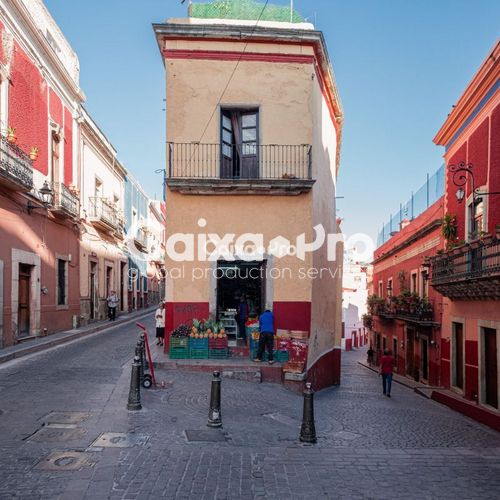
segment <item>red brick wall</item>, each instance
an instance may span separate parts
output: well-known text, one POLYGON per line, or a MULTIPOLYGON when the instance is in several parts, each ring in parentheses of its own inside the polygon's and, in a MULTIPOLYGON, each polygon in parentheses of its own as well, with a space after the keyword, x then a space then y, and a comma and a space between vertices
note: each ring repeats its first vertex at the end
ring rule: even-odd
POLYGON ((63 126, 63 107, 62 102, 58 95, 54 91, 52 88, 49 88, 49 105, 50 115, 53 120, 61 127, 63 126))
POLYGON ((11 74, 11 85, 9 91, 9 126, 15 127, 18 140, 18 145, 28 152, 31 147, 38 147, 41 152, 34 163, 34 167, 46 176, 48 171, 48 153, 47 149, 48 139, 48 88, 39 71, 19 46, 15 43, 12 69, 11 74))
POLYGON ((66 107, 64 110, 64 184, 68 186, 73 183, 73 135, 72 137, 73 129, 72 114, 66 107))
MULTIPOLYGON (((489 190, 493 192, 500 192, 500 104, 493 111, 491 117, 490 167, 489 178, 489 190)), ((500 195, 493 195, 489 197, 488 204, 488 229, 490 232, 494 232, 496 224, 500 224, 500 195)))

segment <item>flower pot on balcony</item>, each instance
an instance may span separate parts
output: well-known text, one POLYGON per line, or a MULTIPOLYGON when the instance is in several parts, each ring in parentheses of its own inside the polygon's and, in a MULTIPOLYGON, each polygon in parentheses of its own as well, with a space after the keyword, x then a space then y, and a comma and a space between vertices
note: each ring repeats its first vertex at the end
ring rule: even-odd
POLYGON ((29 156, 32 161, 34 161, 38 158, 39 154, 39 150, 37 147, 33 147, 30 149, 29 156))

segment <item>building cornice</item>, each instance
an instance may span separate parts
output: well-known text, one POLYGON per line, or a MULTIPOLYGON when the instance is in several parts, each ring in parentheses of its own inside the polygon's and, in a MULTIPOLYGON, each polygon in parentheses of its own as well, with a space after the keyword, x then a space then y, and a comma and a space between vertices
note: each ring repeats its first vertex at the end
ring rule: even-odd
POLYGON ((492 50, 472 79, 461 96, 436 135, 433 140, 436 145, 447 146, 456 135, 469 117, 476 109, 489 92, 498 81, 500 77, 500 41, 497 41, 492 50))

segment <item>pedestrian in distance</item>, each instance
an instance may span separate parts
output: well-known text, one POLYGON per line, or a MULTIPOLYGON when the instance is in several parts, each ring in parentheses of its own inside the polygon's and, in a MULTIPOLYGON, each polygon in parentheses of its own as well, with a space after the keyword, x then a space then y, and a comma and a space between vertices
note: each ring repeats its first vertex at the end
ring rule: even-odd
POLYGON ((118 305, 119 301, 119 300, 116 294, 116 291, 112 290, 111 290, 109 295, 107 298, 108 313, 108 317, 110 321, 115 321, 116 317, 116 309, 118 305))
POLYGON ((260 332, 257 356, 253 361, 256 362, 261 362, 266 349, 267 347, 269 358, 269 365, 274 363, 273 355, 274 339, 274 316, 270 309, 266 309, 264 313, 259 318, 259 328, 260 332))
POLYGON ((372 348, 371 346, 370 346, 367 352, 367 361, 370 366, 372 366, 374 362, 374 358, 375 352, 372 348))
POLYGON ((238 331, 238 337, 246 340, 246 323, 248 319, 249 313, 249 307, 245 295, 240 296, 240 302, 238 305, 237 313, 238 331))
POLYGON ((165 323, 165 306, 163 302, 160 302, 159 306, 155 313, 156 327, 156 345, 162 346, 164 345, 165 323))
POLYGON ((389 349, 385 349, 380 361, 379 374, 382 378, 383 390, 383 394, 387 396, 387 397, 391 397, 391 388, 392 384, 393 372, 394 359, 389 349))

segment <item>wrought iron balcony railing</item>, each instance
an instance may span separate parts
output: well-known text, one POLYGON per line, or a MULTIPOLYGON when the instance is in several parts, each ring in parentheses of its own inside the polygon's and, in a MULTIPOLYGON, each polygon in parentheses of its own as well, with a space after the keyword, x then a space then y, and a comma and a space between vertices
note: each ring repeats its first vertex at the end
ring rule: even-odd
POLYGON ((434 309, 433 302, 426 299, 425 300, 420 298, 416 300, 409 299, 404 301, 404 303, 398 303, 398 296, 393 299, 395 300, 383 305, 378 305, 374 313, 379 316, 389 319, 398 319, 410 322, 417 323, 424 325, 435 324, 434 309))
POLYGON ((12 189, 19 191, 30 191, 33 187, 33 168, 32 161, 29 156, 18 146, 7 141, 5 137, 0 135, 0 182, 4 183, 12 189))
POLYGON ((54 197, 53 210, 63 212, 76 217, 79 213, 79 199, 67 186, 57 181, 54 185, 54 197))
POLYGON ((139 227, 136 231, 134 236, 134 240, 136 244, 141 250, 145 250, 147 248, 148 244, 148 234, 146 229, 141 227, 139 227))
POLYGON ((89 197, 89 216, 91 221, 106 228, 104 229, 116 230, 118 226, 118 213, 115 207, 104 198, 100 197, 89 197))
POLYGON ((492 237, 488 237, 481 240, 477 240, 433 257, 430 260, 432 273, 431 280, 431 285, 443 295, 452 299, 468 299, 472 300, 491 299, 500 299, 500 240, 492 237))
POLYGON ((258 145, 254 143, 230 144, 172 143, 168 143, 168 168, 167 179, 188 179, 265 180, 312 180, 311 145, 258 145))

